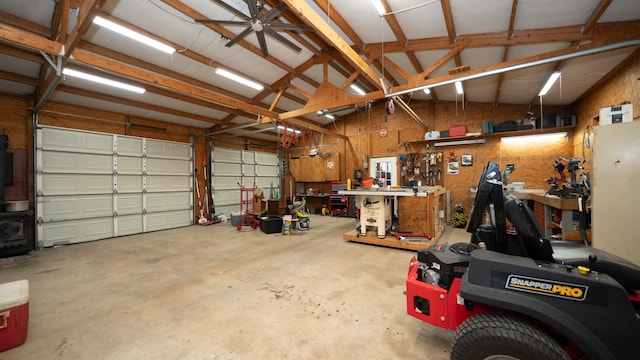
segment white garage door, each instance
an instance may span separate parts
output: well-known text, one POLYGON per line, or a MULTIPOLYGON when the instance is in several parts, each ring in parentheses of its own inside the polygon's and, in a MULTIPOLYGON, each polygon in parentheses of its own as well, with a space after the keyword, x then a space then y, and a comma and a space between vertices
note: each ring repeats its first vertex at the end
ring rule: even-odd
POLYGON ((190 225, 193 221, 192 164, 192 147, 188 144, 48 127, 37 129, 36 161, 37 223, 38 246, 44 247, 95 240, 190 225))
POLYGON ((223 148, 213 148, 211 155, 211 189, 216 214, 224 214, 228 216, 233 212, 240 212, 240 184, 247 188, 257 187, 263 189, 267 198, 273 185, 274 191, 280 187, 279 176, 279 162, 276 154, 223 148))

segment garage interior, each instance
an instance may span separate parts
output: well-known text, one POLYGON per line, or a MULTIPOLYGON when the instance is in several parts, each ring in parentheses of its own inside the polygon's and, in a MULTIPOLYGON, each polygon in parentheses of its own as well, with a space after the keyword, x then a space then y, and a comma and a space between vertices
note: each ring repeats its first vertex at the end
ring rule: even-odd
POLYGON ((299 358, 450 359, 453 333, 408 316, 405 284, 409 262, 419 249, 471 240, 467 229, 485 164, 500 163, 503 190, 527 203, 546 237, 592 246, 640 266, 635 183, 640 165, 640 4, 635 0, 568 0, 564 1, 384 0, 331 1, 313 0, 27 0, 0 2, 0 186, 0 284, 28 279, 29 320, 27 341, 0 352, 0 359, 47 358, 151 358, 208 359, 299 358), (587 193, 588 224, 581 223, 582 204, 573 188, 587 193))

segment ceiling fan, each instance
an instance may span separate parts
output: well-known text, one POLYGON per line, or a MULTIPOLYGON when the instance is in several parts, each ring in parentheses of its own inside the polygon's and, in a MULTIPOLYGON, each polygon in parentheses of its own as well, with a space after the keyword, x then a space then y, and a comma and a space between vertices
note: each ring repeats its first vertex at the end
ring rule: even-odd
POLYGON ((258 0, 246 0, 250 14, 250 17, 239 10, 221 0, 211 0, 243 20, 239 21, 216 20, 204 19, 194 19, 198 23, 211 23, 232 26, 247 26, 244 30, 228 41, 226 45, 228 47, 232 46, 247 36, 250 32, 255 31, 263 56, 269 56, 265 38, 265 34, 283 44, 296 52, 300 52, 301 48, 283 36, 277 33, 277 31, 310 31, 314 30, 310 26, 278 22, 271 21, 280 15, 286 7, 285 3, 280 3, 274 7, 266 10, 262 1, 258 0))

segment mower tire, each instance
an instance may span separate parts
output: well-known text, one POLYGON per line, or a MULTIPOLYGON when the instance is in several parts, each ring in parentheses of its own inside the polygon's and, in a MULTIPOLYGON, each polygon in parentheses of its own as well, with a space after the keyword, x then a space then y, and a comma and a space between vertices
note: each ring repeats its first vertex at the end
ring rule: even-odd
POLYGON ((555 340, 549 335, 523 319, 512 315, 496 313, 484 313, 468 318, 458 328, 453 339, 451 356, 451 360, 496 360, 500 359, 517 360, 570 360, 569 356, 555 340))

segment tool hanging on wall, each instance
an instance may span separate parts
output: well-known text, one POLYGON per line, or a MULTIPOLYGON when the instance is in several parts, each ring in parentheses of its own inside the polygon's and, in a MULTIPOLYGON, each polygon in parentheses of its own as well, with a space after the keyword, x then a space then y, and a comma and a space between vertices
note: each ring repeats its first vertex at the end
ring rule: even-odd
POLYGON ((209 221, 214 210, 212 205, 210 208, 209 197, 209 191, 207 173, 207 156, 205 151, 203 154, 203 162, 204 184, 204 205, 203 203, 204 209, 204 214, 207 221, 202 225, 208 225, 213 223, 209 221))
POLYGON ((200 214, 200 218, 199 218, 197 223, 202 224, 208 221, 207 220, 204 215, 204 210, 201 195, 200 188, 198 180, 197 167, 194 171, 195 187, 200 214))

